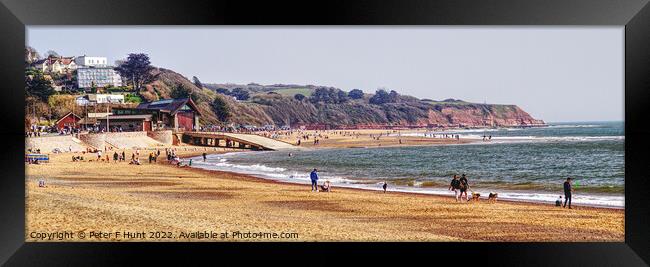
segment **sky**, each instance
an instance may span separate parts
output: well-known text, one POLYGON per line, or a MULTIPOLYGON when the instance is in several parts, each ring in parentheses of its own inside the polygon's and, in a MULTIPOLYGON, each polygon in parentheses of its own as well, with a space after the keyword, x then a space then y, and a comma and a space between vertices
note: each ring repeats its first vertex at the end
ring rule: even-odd
POLYGON ((322 27, 218 26, 164 27, 28 26, 27 31, 27 45, 32 46, 43 56, 50 49, 64 56, 104 56, 111 63, 132 53, 145 53, 150 56, 152 65, 173 70, 189 78, 196 76, 204 83, 310 84, 336 87, 347 91, 357 88, 371 94, 378 88, 394 89, 401 94, 437 100, 451 98, 480 103, 503 104, 516 104, 536 118, 551 122, 624 120, 624 30, 623 26, 601 27, 485 27, 429 26, 407 27, 322 27))

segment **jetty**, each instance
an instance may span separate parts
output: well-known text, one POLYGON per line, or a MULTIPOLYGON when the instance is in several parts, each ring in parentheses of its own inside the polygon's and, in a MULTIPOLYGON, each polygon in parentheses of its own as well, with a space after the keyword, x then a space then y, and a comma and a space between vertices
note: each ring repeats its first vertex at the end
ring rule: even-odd
POLYGON ((285 142, 253 134, 228 133, 222 132, 182 132, 182 142, 188 144, 199 146, 224 147, 259 150, 292 150, 298 148, 295 146, 285 142))

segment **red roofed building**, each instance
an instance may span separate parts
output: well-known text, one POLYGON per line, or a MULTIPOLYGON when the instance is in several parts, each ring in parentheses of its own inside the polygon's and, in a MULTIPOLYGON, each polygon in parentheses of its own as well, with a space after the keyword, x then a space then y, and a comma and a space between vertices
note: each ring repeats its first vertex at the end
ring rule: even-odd
POLYGON ((78 116, 71 112, 69 112, 61 118, 55 122, 56 127, 58 130, 75 128, 78 127, 78 123, 80 119, 82 118, 78 116))

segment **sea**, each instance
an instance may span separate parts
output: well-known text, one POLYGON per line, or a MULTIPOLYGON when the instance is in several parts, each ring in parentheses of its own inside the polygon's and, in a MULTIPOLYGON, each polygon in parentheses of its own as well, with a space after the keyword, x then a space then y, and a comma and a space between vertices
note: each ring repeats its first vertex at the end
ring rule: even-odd
POLYGON ((476 192, 485 197, 491 192, 499 193, 499 199, 535 202, 553 203, 563 192, 562 186, 567 177, 572 177, 575 191, 572 200, 573 204, 602 207, 624 208, 624 184, 625 180, 624 159, 624 122, 565 122, 561 123, 549 123, 547 127, 522 128, 463 129, 429 132, 398 133, 403 136, 411 135, 438 139, 443 134, 458 135, 462 138, 477 140, 472 143, 464 144, 400 147, 343 148, 307 149, 295 151, 236 152, 209 156, 205 163, 200 156, 193 159, 192 167, 249 174, 263 178, 286 182, 309 184, 309 174, 312 169, 317 168, 321 182, 328 180, 335 186, 380 190, 385 180, 389 191, 412 192, 441 195, 454 195, 448 188, 453 175, 465 174, 469 181, 472 192, 476 192), (483 136, 490 140, 483 141, 483 136))

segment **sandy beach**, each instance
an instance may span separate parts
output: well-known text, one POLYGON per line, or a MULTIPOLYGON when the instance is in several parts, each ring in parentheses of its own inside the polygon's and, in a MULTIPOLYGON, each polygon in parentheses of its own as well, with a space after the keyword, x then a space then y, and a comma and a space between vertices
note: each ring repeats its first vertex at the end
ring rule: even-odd
MULTIPOLYGON (((500 201, 496 203, 481 202, 457 203, 450 197, 341 188, 334 188, 333 192, 310 192, 308 185, 287 184, 262 179, 246 175, 173 166, 163 162, 130 166, 127 162, 71 162, 72 153, 52 154, 50 163, 26 166, 26 241, 61 241, 44 238, 44 234, 65 231, 77 233, 63 241, 605 241, 624 242, 624 210, 586 207, 574 207, 573 211, 544 204, 500 201), (274 238, 268 235, 253 238, 232 236, 233 232, 282 234, 283 238, 274 238), (145 232, 145 238, 124 238, 124 232, 134 233, 145 232), (227 233, 231 236, 201 238, 202 233, 227 233), (38 179, 46 180, 46 187, 38 187, 38 179), (79 238, 78 232, 83 232, 85 237, 79 238), (118 238, 115 232, 123 233, 118 238)), ((354 142, 330 137, 320 145, 331 142, 330 146, 357 146, 354 142)), ((182 146, 179 155, 188 156, 203 154, 202 148, 186 152, 182 146)), ((210 153, 222 153, 227 150, 221 149, 210 153)))
POLYGON ((311 130, 295 131, 289 135, 280 135, 278 140, 296 145, 298 138, 302 135, 310 135, 309 139, 301 141, 300 147, 315 148, 322 148, 326 147, 333 148, 349 148, 372 147, 416 146, 431 145, 461 144, 479 141, 475 140, 462 138, 458 139, 452 138, 441 138, 440 133, 436 133, 437 138, 403 135, 406 134, 421 133, 429 132, 424 129, 395 130, 377 129, 361 129, 359 130, 311 130), (318 139, 319 143, 314 145, 314 139, 318 139))

